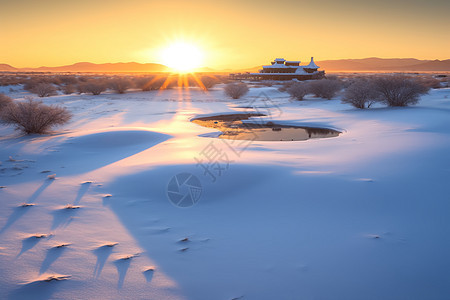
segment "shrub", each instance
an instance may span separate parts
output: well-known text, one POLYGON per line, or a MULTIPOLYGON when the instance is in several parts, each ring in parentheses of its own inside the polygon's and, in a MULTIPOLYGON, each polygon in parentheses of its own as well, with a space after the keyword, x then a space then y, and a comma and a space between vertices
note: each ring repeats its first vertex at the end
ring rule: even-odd
POLYGON ((308 93, 308 89, 307 84, 299 82, 294 82, 296 83, 292 84, 291 85, 287 90, 291 97, 297 100, 303 100, 304 96, 308 93))
POLYGON ((40 97, 46 97, 54 95, 58 94, 57 93, 57 91, 54 85, 49 83, 39 83, 29 90, 31 91, 31 92, 36 94, 40 97))
POLYGON ((69 75, 61 75, 57 77, 59 81, 60 82, 65 85, 74 85, 78 83, 78 81, 77 77, 69 75))
POLYGON ((219 83, 219 80, 213 77, 209 76, 202 76, 200 79, 203 85, 206 89, 210 89, 211 88, 215 85, 219 83))
POLYGON ((75 92, 75 88, 74 85, 70 84, 68 84, 64 86, 60 89, 64 92, 63 93, 67 95, 71 94, 75 92))
POLYGON ((158 90, 162 87, 166 80, 166 77, 144 77, 142 78, 138 78, 135 82, 136 87, 144 91, 158 90))
POLYGON ((143 91, 149 91, 150 89, 149 83, 152 81, 153 77, 138 77, 133 79, 134 87, 142 90, 143 91))
POLYGON ((381 100, 389 106, 406 106, 411 104, 415 104, 419 101, 419 96, 428 92, 429 88, 424 85, 418 80, 408 77, 401 75, 396 75, 394 76, 385 76, 376 78, 374 82, 376 89, 381 95, 381 100))
POLYGON ((7 105, 8 107, 8 105, 13 103, 13 100, 9 97, 1 93, 0 94, 0 111, 2 111, 7 105))
POLYGON ((106 91, 107 88, 103 81, 97 80, 91 80, 91 81, 79 85, 78 91, 81 93, 90 93, 93 95, 99 95, 103 92, 106 91))
POLYGON ((121 94, 125 93, 127 89, 131 88, 131 83, 128 79, 124 78, 115 78, 109 81, 109 87, 117 93, 121 94))
POLYGON ((272 80, 263 80, 262 82, 261 80, 261 85, 269 87, 272 87, 275 83, 276 85, 276 81, 272 80))
POLYGON ((10 75, 0 75, 0 86, 17 85, 23 83, 23 79, 22 76, 10 75))
POLYGON ((247 84, 243 83, 229 83, 228 85, 227 83, 224 89, 226 95, 233 98, 234 99, 238 99, 244 95, 249 91, 247 84))
POLYGON ((316 80, 309 83, 309 91, 315 95, 317 97, 324 98, 329 100, 335 96, 337 92, 341 90, 341 84, 339 80, 333 79, 323 79, 319 80, 316 80))
POLYGON ((33 77, 25 81, 23 88, 28 91, 32 91, 33 88, 40 83, 41 83, 37 78, 33 77))
POLYGON ((377 101, 379 101, 380 95, 377 91, 375 86, 372 80, 362 78, 358 78, 353 80, 347 88, 346 88, 342 102, 350 104, 357 108, 363 109, 368 108, 377 101))
POLYGON ((86 85, 86 83, 78 83, 80 84, 76 85, 76 90, 78 94, 87 93, 87 91, 85 87, 86 85))
POLYGON ((297 83, 297 81, 291 80, 283 82, 283 85, 279 88, 277 89, 281 92, 286 92, 290 86, 291 87, 293 84, 297 83))
POLYGON ((35 101, 30 98, 23 102, 14 103, 5 107, 0 113, 0 119, 7 124, 15 125, 19 129, 28 134, 34 133, 41 134, 45 133, 54 126, 64 124, 70 120, 71 116, 70 112, 65 108, 57 106, 49 106, 44 104, 40 101, 35 101))
POLYGON ((430 88, 437 89, 441 88, 441 81, 433 77, 429 76, 426 76, 419 79, 419 80, 421 83, 423 85, 430 88))

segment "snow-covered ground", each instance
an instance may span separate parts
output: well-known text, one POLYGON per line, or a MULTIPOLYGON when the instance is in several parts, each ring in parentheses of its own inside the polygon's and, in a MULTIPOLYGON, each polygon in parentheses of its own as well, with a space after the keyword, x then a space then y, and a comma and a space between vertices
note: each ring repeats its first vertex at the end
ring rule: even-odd
MULTIPOLYGON (((404 108, 377 107, 369 110, 358 110, 334 100, 308 98, 301 102, 292 102, 274 87, 252 88, 249 94, 239 100, 228 100, 219 86, 206 93, 193 89, 117 94, 56 96, 42 99, 47 104, 62 104, 74 114, 72 121, 48 136, 22 136, 10 127, 0 127, 0 299, 422 299, 448 299, 450 292, 450 195, 450 89, 432 90, 417 106, 404 108), (265 120, 281 123, 335 128, 343 132, 339 137, 293 142, 254 142, 240 143, 214 138, 213 130, 196 125, 188 120, 198 115, 255 111, 271 113, 265 120), (198 203, 188 208, 177 207, 168 200, 167 191, 171 178, 180 173, 191 173, 201 181, 202 191, 198 203), (64 276, 57 280, 45 281, 49 276, 64 276), (22 203, 34 203, 23 208, 22 203)), ((2 87, 0 91, 20 99, 29 94, 16 88, 2 87)))

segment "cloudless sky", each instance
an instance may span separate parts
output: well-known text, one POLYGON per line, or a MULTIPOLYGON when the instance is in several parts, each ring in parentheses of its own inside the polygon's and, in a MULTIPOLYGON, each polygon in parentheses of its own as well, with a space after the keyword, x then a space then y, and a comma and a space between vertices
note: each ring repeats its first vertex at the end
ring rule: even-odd
POLYGON ((206 52, 204 64, 214 68, 234 68, 255 66, 267 63, 275 57, 306 61, 312 56, 317 60, 348 58, 382 57, 389 58, 413 57, 421 59, 450 59, 450 0, 379 0, 373 1, 343 0, 339 1, 327 0, 313 1, 291 0, 230 0, 226 1, 200 0, 183 1, 109 0, 0 0, 0 63, 7 63, 17 67, 57 66, 83 61, 99 63, 110 62, 160 62, 160 50, 177 40, 193 43, 206 52))

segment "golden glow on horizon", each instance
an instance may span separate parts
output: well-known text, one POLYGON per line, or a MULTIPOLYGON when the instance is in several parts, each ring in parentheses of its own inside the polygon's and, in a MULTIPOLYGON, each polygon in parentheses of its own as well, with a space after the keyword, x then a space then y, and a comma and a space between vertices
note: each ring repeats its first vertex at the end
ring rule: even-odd
POLYGON ((163 64, 178 72, 183 73, 192 72, 201 66, 203 62, 204 54, 198 47, 191 43, 186 42, 182 41, 178 41, 171 44, 167 47, 161 50, 160 59, 163 64))

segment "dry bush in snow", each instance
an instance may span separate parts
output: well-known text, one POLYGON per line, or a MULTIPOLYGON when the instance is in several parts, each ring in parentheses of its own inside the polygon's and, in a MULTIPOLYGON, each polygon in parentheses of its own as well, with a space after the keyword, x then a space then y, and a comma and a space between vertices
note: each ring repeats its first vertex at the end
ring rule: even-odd
POLYGON ((292 84, 287 88, 287 92, 289 93, 291 97, 297 100, 303 100, 304 97, 307 93, 308 95, 308 86, 306 83, 300 82, 296 82, 292 84))
POLYGON ((133 78, 134 87, 142 90, 143 91, 147 91, 151 90, 150 83, 154 77, 150 76, 145 76, 147 77, 137 77, 133 78))
POLYGON ((298 82, 299 81, 290 80, 288 81, 283 82, 282 86, 279 88, 277 89, 281 92, 286 92, 290 86, 291 87, 294 84, 298 82))
POLYGON ((61 89, 63 93, 67 95, 72 94, 75 92, 75 86, 71 84, 66 84, 68 85, 64 85, 61 89))
POLYGON ((276 85, 276 81, 272 80, 263 80, 262 82, 261 80, 261 85, 269 87, 272 87, 275 83, 276 85))
POLYGON ((341 83, 339 80, 333 79, 323 79, 319 80, 312 81, 308 84, 309 88, 309 91, 315 95, 317 97, 328 99, 332 99, 336 94, 337 92, 341 90, 341 83))
POLYGON ((374 83, 377 91, 381 94, 381 101, 390 106, 406 106, 411 104, 415 104, 418 102, 420 95, 426 94, 430 88, 427 87, 418 80, 413 78, 401 75, 396 75, 394 76, 384 76, 374 79, 374 83))
POLYGON ((238 99, 244 95, 249 91, 247 84, 243 83, 228 83, 224 88, 225 94, 228 96, 233 98, 234 99, 238 99))
POLYGON ((442 87, 441 85, 441 81, 431 76, 424 76, 419 79, 420 82, 427 87, 435 89, 438 89, 442 87))
POLYGON ((200 80, 205 88, 208 89, 212 88, 215 85, 219 83, 219 80, 216 78, 209 76, 202 76, 200 79, 200 80))
POLYGON ((106 84, 102 81, 104 80, 91 80, 85 83, 79 84, 79 88, 78 89, 80 93, 90 93, 93 95, 99 95, 107 89, 106 84))
POLYGON ((28 134, 34 133, 41 134, 45 133, 54 126, 64 124, 70 120, 71 116, 70 112, 65 108, 57 106, 49 106, 44 104, 40 101, 35 101, 30 98, 26 100, 27 101, 14 103, 5 107, 0 113, 0 119, 7 124, 15 125, 19 129, 28 134))
POLYGON ((83 82, 81 83, 80 83, 75 86, 76 88, 76 90, 78 94, 87 93, 87 90, 85 88, 86 84, 87 83, 83 82))
POLYGON ((13 100, 9 97, 1 93, 0 94, 0 111, 1 111, 7 106, 13 103, 13 100))
POLYGON ((135 86, 143 91, 159 90, 163 85, 165 83, 166 79, 165 77, 154 77, 150 76, 152 77, 145 77, 139 78, 135 80, 135 86))
POLYGON ((126 78, 114 78, 109 81, 109 87, 117 93, 120 94, 127 92, 125 91, 132 87, 132 85, 131 81, 126 78))
POLYGON ((23 75, 0 75, 0 86, 17 85, 25 82, 23 75))
POLYGON ((342 102, 350 104, 357 108, 363 109, 366 108, 370 108, 371 105, 378 101, 379 101, 380 95, 375 86, 373 80, 365 78, 357 78, 352 80, 349 86, 345 90, 342 102))
POLYGON ((36 94, 40 97, 47 97, 52 96, 57 94, 57 91, 54 85, 50 83, 39 83, 29 90, 31 91, 31 92, 36 94))
POLYGON ((42 83, 38 78, 34 77, 32 77, 24 82, 24 87, 23 85, 24 90, 31 91, 34 87, 40 83, 42 83))
POLYGON ((76 76, 68 75, 61 75, 56 77, 61 84, 68 85, 74 85, 78 83, 78 80, 76 76))

